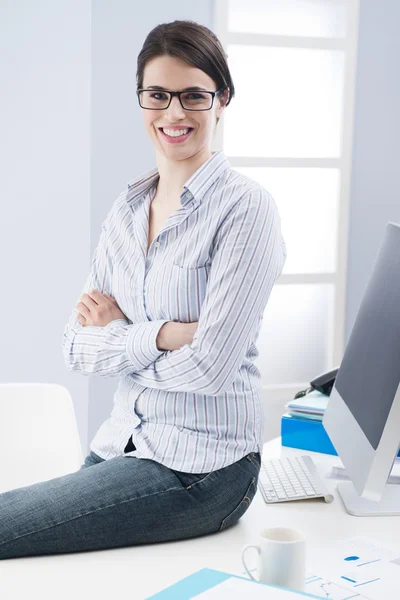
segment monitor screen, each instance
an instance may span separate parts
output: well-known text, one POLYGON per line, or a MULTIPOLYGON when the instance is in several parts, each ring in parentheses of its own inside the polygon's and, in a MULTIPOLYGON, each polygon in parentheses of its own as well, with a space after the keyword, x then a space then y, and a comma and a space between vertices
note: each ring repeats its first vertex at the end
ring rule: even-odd
POLYGON ((400 227, 390 223, 380 252, 374 266, 367 290, 361 304, 335 383, 336 388, 372 446, 376 450, 380 441, 400 380, 400 227))

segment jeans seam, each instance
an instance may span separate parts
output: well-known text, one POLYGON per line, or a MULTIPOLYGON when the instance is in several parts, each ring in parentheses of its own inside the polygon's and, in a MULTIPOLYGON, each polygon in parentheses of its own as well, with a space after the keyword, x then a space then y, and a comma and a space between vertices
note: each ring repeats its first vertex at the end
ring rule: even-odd
MULTIPOLYGON (((251 500, 246 494, 239 502, 235 508, 222 520, 219 528, 218 532, 222 531, 225 529, 224 525, 231 516, 239 510, 243 503, 247 506, 246 511, 248 510, 251 504, 251 500)), ((253 495, 253 499, 257 491, 256 477, 253 476, 251 479, 246 491, 248 491, 253 484, 255 490, 253 495)))
POLYGON ((134 498, 127 499, 92 510, 85 513, 46 527, 40 529, 36 529, 30 533, 26 533, 10 539, 0 542, 0 546, 17 540, 26 537, 45 531, 49 529, 52 529, 64 524, 92 514, 108 508, 129 502, 133 500, 138 500, 152 496, 167 493, 171 491, 186 491, 187 488, 183 487, 173 487, 163 491, 145 495, 134 498))
POLYGON ((249 456, 248 454, 248 459, 254 464, 258 467, 256 468, 260 468, 261 466, 257 459, 253 459, 250 454, 249 456))
POLYGON ((204 478, 197 481, 196 481, 189 485, 190 486, 185 487, 185 489, 189 489, 196 485, 205 481, 214 471, 210 471, 212 472, 207 473, 204 478))
MULTIPOLYGON (((185 488, 185 489, 189 489, 196 485, 197 484, 204 482, 214 471, 210 471, 209 473, 205 474, 205 476, 204 478, 194 482, 185 488)), ((249 460, 255 464, 256 464, 257 468, 260 468, 260 466, 257 461, 253 461, 249 456, 249 460)), ((231 466, 233 465, 228 465, 231 466)))

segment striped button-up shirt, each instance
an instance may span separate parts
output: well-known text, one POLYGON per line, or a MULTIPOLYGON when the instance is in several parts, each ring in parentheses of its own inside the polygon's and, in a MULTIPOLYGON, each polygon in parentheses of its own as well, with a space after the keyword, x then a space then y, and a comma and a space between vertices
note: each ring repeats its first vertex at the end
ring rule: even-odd
POLYGON ((94 289, 113 296, 127 319, 117 319, 104 326, 83 326, 76 318, 76 307, 64 329, 63 354, 68 369, 89 376, 93 374, 119 379, 110 416, 100 427, 90 445, 91 450, 106 460, 120 455, 151 459, 179 471, 202 473, 216 470, 234 463, 250 452, 262 451, 264 416, 260 390, 260 372, 252 360, 259 355, 256 345, 264 310, 274 284, 282 271, 286 256, 286 246, 281 233, 280 218, 274 199, 259 183, 233 169, 223 151, 217 151, 190 176, 183 187, 180 208, 172 213, 152 243, 147 254, 150 205, 160 176, 156 167, 131 182, 114 202, 104 222, 82 294, 94 289), (168 321, 199 322, 192 342, 172 351, 159 350, 155 341, 162 325, 168 321), (136 449, 124 454, 124 449, 131 435, 136 449))

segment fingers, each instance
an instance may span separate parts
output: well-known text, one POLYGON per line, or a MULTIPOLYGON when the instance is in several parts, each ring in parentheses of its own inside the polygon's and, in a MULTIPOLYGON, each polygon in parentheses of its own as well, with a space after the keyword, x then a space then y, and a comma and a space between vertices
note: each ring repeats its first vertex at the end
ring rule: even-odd
POLYGON ((94 289, 91 289, 86 295, 96 304, 102 303, 101 302, 102 295, 98 290, 94 289))
POLYGON ((104 292, 104 294, 108 299, 116 304, 117 304, 117 301, 111 296, 106 292, 104 292))
POLYGON ((76 319, 81 325, 85 326, 87 321, 85 317, 80 313, 78 312, 76 319))
POLYGON ((80 300, 76 305, 77 313, 77 321, 84 325, 98 326, 101 327, 106 325, 113 320, 122 318, 127 319, 126 315, 121 310, 116 300, 111 295, 106 292, 102 293, 95 289, 91 289, 86 293, 81 295, 80 300))
POLYGON ((88 293, 83 294, 80 298, 81 303, 87 307, 90 311, 91 307, 93 310, 98 304, 95 300, 96 296, 90 292, 88 293))
POLYGON ((77 307, 79 309, 79 313, 85 317, 86 320, 89 316, 90 318, 90 311, 87 306, 83 303, 82 302, 78 302, 77 307))

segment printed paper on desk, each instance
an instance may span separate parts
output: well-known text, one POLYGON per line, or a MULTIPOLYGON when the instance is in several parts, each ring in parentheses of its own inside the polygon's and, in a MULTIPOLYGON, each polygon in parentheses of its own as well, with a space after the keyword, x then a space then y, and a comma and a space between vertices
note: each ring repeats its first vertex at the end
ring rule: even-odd
POLYGON ((330 581, 355 592, 360 593, 371 600, 391 599, 397 597, 400 578, 400 552, 395 546, 385 545, 370 538, 358 537, 343 540, 326 548, 325 552, 319 551, 318 557, 312 558, 312 568, 314 572, 330 581))
MULTIPOLYGON (((350 600, 364 600, 367 598, 358 592, 352 592, 349 597, 349 590, 346 588, 330 582, 309 572, 306 574, 305 589, 305 593, 318 598, 322 598, 325 600, 350 600)), ((243 577, 248 577, 246 571, 243 571, 238 574, 243 577)), ((252 573, 256 574, 257 568, 251 570, 252 573)))
POLYGON ((310 575, 306 580, 305 592, 313 594, 326 600, 350 600, 365 600, 366 597, 360 593, 355 591, 349 592, 348 589, 328 581, 316 576, 310 575))

